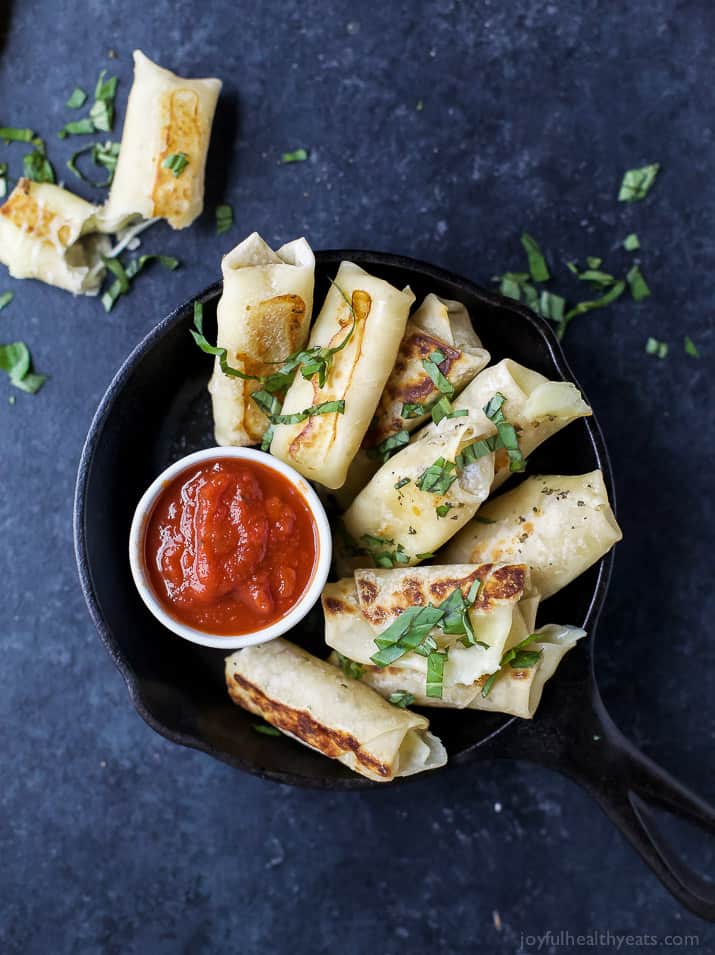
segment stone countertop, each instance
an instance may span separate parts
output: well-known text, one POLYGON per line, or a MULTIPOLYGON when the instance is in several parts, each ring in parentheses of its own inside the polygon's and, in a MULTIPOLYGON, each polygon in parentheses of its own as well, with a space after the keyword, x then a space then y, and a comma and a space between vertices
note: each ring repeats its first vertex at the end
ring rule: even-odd
MULTIPOLYGON (((622 729, 649 755, 712 800, 715 685, 712 568, 713 323, 714 296, 713 8, 697 0, 607 4, 496 2, 297 3, 87 2, 5 2, 0 10, 0 124, 33 127, 46 138, 58 172, 83 140, 58 140, 53 133, 74 116, 63 105, 75 84, 91 90, 100 67, 120 76, 118 107, 123 115, 135 46, 179 73, 220 76, 224 83, 211 154, 206 214, 183 234, 158 226, 144 237, 143 251, 177 255, 184 265, 175 274, 151 268, 109 316, 98 303, 0 273, 0 291, 13 290, 16 300, 0 314, 0 341, 24 339, 49 382, 35 398, 0 383, 0 448, 3 605, 0 733, 3 737, 0 844, 0 951, 25 955, 92 952, 149 955, 235 951, 383 953, 536 951, 540 934, 542 952, 567 951, 563 934, 699 935, 702 952, 715 945, 715 932, 673 901, 586 794, 565 778, 523 763, 482 764, 405 788, 361 795, 322 794, 267 784, 163 740, 141 721, 90 622, 77 581, 71 538, 72 493, 81 446, 97 403, 122 359, 163 314, 219 276, 219 256, 254 228, 274 243, 305 233, 315 248, 360 247, 400 252, 433 262, 487 284, 495 273, 524 267, 519 235, 525 229, 540 240, 560 278, 549 287, 579 294, 562 262, 595 254, 618 270, 630 262, 619 243, 635 231, 652 297, 579 317, 568 331, 565 351, 608 436, 624 534, 597 645, 598 672, 607 705, 622 729), (649 198, 629 206, 615 201, 623 170, 655 160, 663 167, 649 198), (223 200, 234 206, 235 227, 216 237, 212 209, 223 200), (650 335, 670 342, 667 360, 644 354, 650 335), (304 164, 280 165, 281 153, 302 146, 311 152, 304 164), (702 351, 699 361, 683 353, 685 333, 702 351)), ((713 843, 673 830, 705 871, 713 872, 713 843)), ((0 145, 0 159, 18 171, 23 147, 0 145)))

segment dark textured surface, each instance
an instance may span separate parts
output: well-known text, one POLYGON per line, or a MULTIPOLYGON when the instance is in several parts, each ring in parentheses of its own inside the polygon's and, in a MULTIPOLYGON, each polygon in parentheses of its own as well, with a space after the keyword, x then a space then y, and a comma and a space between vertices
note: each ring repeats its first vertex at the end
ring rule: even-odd
MULTIPOLYGON (((554 264, 566 258, 605 255, 616 269, 627 261, 616 248, 627 233, 637 231, 653 298, 580 318, 567 335, 567 355, 599 415, 612 453, 623 532, 610 599, 599 632, 598 670, 607 704, 621 726, 648 754, 713 800, 712 484, 713 224, 713 34, 715 15, 706 2, 590 5, 526 3, 323 4, 125 3, 31 3, 0 8, 0 125, 32 125, 48 137, 58 170, 76 146, 52 135, 72 116, 61 106, 76 82, 90 89, 99 67, 117 68, 124 107, 134 46, 180 72, 221 75, 225 82, 212 152, 207 215, 186 234, 153 229, 143 249, 179 255, 185 266, 177 273, 148 272, 110 317, 95 300, 77 300, 44 286, 0 278, 17 299, 0 317, 1 341, 24 338, 51 380, 38 396, 0 402, 3 628, 1 685, 0 951, 17 952, 193 953, 243 949, 285 952, 518 951, 524 934, 559 933, 699 934, 703 952, 715 945, 714 930, 679 909, 581 790, 561 778, 524 764, 504 763, 427 779, 407 789, 354 796, 324 795, 266 785, 160 739, 135 716, 123 685, 89 623, 76 580, 71 544, 71 497, 78 454, 95 406, 124 355, 163 313, 217 277, 220 253, 253 228, 277 242, 304 232, 316 248, 354 245, 397 251, 433 261, 486 283, 494 272, 522 264, 517 234, 525 227, 541 238, 554 264), (627 208, 614 201, 622 169, 656 159, 664 163, 648 201, 627 208), (229 236, 214 236, 212 206, 225 197, 234 207, 236 226, 229 236), (650 334, 671 342, 671 354, 664 363, 643 354, 650 334), (300 145, 312 149, 309 163, 280 167, 279 154, 300 145), (685 331, 702 349, 700 362, 682 354, 685 331)), ((689 838, 694 860, 713 872, 712 844, 689 838)), ((0 147, 17 172, 22 148, 0 147)))

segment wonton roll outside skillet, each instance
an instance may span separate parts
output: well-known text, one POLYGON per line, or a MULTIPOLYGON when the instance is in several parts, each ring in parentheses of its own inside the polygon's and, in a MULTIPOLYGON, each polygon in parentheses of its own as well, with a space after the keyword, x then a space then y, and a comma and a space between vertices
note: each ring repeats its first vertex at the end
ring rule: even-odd
POLYGON ((55 184, 35 182, 22 177, 0 211, 0 262, 7 265, 13 278, 34 278, 76 294, 97 294, 105 273, 100 256, 110 253, 110 243, 106 237, 95 235, 97 207, 55 184))
POLYGON ((500 668, 495 679, 490 681, 488 676, 482 676, 471 686, 445 686, 442 699, 426 696, 424 673, 411 668, 364 666, 360 678, 386 698, 402 690, 414 696, 414 705, 472 709, 503 713, 527 719, 533 717, 539 705, 546 682, 553 676, 562 659, 586 633, 580 628, 550 624, 537 630, 525 649, 539 657, 529 666, 519 665, 519 659, 515 658, 514 665, 508 662, 500 668))
POLYGON ((134 217, 166 219, 172 228, 181 229, 190 225, 203 211, 205 167, 215 108, 222 84, 217 78, 185 79, 157 65, 138 50, 134 52, 134 79, 127 106, 118 161, 108 200, 101 212, 102 230, 116 232, 134 217), (170 157, 181 157, 173 162, 170 157))
POLYGON ((447 762, 447 754, 440 741, 428 731, 429 722, 425 717, 391 705, 368 686, 348 679, 339 669, 279 637, 267 643, 238 650, 226 659, 225 673, 228 691, 233 701, 248 711, 260 716, 283 732, 322 754, 336 759, 353 770, 375 781, 383 782, 442 766, 447 762))
POLYGON ((530 477, 516 488, 483 505, 478 520, 469 523, 448 545, 439 557, 446 562, 520 561, 531 565, 533 585, 544 599, 560 590, 595 563, 623 537, 609 503, 602 473, 597 470, 587 474, 574 476, 551 475, 530 477))
POLYGON ((282 415, 299 414, 309 408, 328 402, 344 401, 344 411, 313 415, 297 423, 276 425, 270 450, 272 454, 291 465, 306 477, 332 489, 340 487, 367 431, 386 382, 392 370, 414 297, 409 288, 401 291, 350 262, 342 262, 313 327, 308 348, 319 347, 333 350, 325 382, 321 388, 317 374, 308 379, 298 372, 287 392, 281 411, 282 415))
MULTIPOLYGON (((464 633, 445 633, 438 622, 429 632, 439 650, 450 649, 443 670, 443 684, 445 688, 460 684, 470 686, 480 677, 498 670, 505 648, 526 638, 533 628, 538 599, 524 598, 529 586, 529 571, 525 565, 484 565, 435 566, 386 570, 358 570, 353 577, 325 585, 322 598, 325 621, 325 643, 340 654, 362 665, 370 665, 381 646, 376 642, 409 608, 433 606, 437 607, 457 591, 466 599, 475 581, 481 582, 475 602, 466 610, 476 642, 466 647, 463 642, 464 633)), ((424 686, 428 670, 428 658, 411 649, 390 665, 397 669, 410 669, 419 672, 424 686)))
MULTIPOLYGON (((281 360, 303 347, 307 338, 312 313, 315 259, 311 248, 303 238, 287 243, 275 252, 254 232, 222 259, 223 290, 217 309, 217 345, 226 349, 228 365, 248 374, 259 376, 275 373, 281 360)), ((212 397, 216 442, 221 445, 248 445, 260 443, 269 425, 268 418, 250 395, 262 387, 259 382, 226 375, 222 371, 217 357, 209 388, 212 397)))

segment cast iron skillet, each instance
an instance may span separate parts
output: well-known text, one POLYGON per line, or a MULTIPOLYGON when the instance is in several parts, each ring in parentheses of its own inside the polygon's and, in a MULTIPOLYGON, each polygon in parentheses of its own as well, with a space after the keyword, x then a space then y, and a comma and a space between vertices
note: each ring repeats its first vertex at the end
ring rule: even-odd
MULTIPOLYGON (((127 552, 130 519, 140 495, 159 471, 183 454, 214 444, 206 385, 212 361, 199 353, 188 332, 192 322, 193 299, 163 319, 130 355, 105 393, 90 429, 80 463, 75 496, 74 535, 81 584, 95 625, 128 686, 135 709, 157 732, 180 744, 197 748, 240 769, 283 783, 334 790, 360 790, 378 785, 286 738, 266 738, 250 728, 255 719, 231 703, 224 688, 222 652, 195 646, 167 632, 144 607, 131 580, 127 552)), ((665 809, 715 833, 715 810, 634 748, 613 724, 600 698, 593 667, 594 632, 606 594, 613 559, 611 554, 547 603, 539 620, 581 624, 591 635, 567 656, 548 688, 533 722, 485 712, 434 710, 429 713, 435 731, 449 749, 449 767, 495 756, 527 759, 564 772, 585 786, 674 896, 699 916, 715 920, 715 886, 689 869, 656 832, 651 806, 665 809)), ((506 355, 553 378, 574 380, 557 340, 545 321, 520 305, 428 264, 389 254, 347 250, 317 253, 316 301, 320 303, 341 260, 347 258, 400 287, 410 284, 419 301, 428 291, 465 303, 494 362, 506 355)), ((605 444, 595 417, 570 425, 530 457, 529 473, 581 473, 601 468, 612 502, 615 493, 605 444)), ((318 607, 289 637, 318 653, 322 650, 322 613, 318 607)), ((218 283, 201 294, 208 338, 215 336, 215 308, 222 289, 218 283)))

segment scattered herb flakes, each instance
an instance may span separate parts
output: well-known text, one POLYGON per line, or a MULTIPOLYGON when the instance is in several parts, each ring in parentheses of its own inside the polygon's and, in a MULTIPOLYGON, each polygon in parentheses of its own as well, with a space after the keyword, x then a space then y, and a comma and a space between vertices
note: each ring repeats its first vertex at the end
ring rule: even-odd
POLYGON ((532 633, 515 646, 504 653, 500 662, 500 669, 490 675, 482 688, 481 694, 483 698, 487 698, 503 667, 508 664, 514 668, 529 668, 537 665, 542 655, 542 651, 529 651, 525 648, 538 638, 537 634, 532 633))
POLYGON ((613 285, 616 280, 613 275, 594 268, 590 268, 578 273, 578 279, 581 281, 587 281, 598 287, 605 287, 613 285))
POLYGON ((279 729, 267 723, 256 723, 252 725, 252 729, 256 732, 263 735, 274 737, 279 737, 283 735, 279 729))
POLYGON ((112 183, 118 160, 120 148, 120 142, 106 142, 89 144, 76 151, 67 162, 67 167, 81 180, 97 188, 106 188, 112 183), (80 169, 77 163, 78 158, 90 152, 92 161, 97 166, 107 170, 107 178, 101 181, 93 180, 80 169))
POLYGON ((383 538, 376 535, 364 534, 360 539, 361 544, 366 552, 378 567, 391 568, 409 563, 409 558, 402 544, 396 543, 393 539, 383 538))
POLYGON ((527 233, 523 233, 521 237, 521 242, 526 252, 528 260, 530 273, 532 278, 535 282, 545 282, 549 280, 550 274, 544 257, 536 241, 527 233))
POLYGON ((633 265, 628 272, 626 277, 633 300, 639 301, 651 295, 650 290, 642 273, 638 265, 633 265))
POLYGON ((700 358, 700 354, 698 348, 690 337, 687 334, 684 338, 684 350, 686 354, 692 357, 696 358, 700 358))
POLYGON ((394 489, 398 490, 410 483, 411 479, 407 477, 400 479, 400 480, 394 484, 394 489))
POLYGON ((440 456, 436 461, 425 470, 416 483, 420 491, 443 495, 446 493, 457 478, 457 469, 455 463, 447 460, 440 456))
POLYGON ((215 211, 216 233, 220 235, 228 231, 233 226, 233 214, 232 207, 227 204, 222 204, 217 206, 215 211))
POLYGON ((0 369, 6 372, 9 376, 11 385, 30 394, 35 394, 42 387, 48 376, 38 374, 31 371, 31 356, 27 346, 23 341, 0 345, 0 369))
POLYGON ((350 678, 350 679, 357 680, 361 679, 365 671, 365 667, 357 662, 349 658, 338 652, 337 655, 338 665, 344 674, 350 678))
POLYGON ((443 518, 448 516, 449 512, 453 507, 453 505, 449 503, 444 503, 446 504, 438 505, 435 509, 438 518, 443 518))
POLYGON ((403 709, 412 705, 415 701, 415 696, 410 692, 403 690, 397 690, 389 695, 387 699, 390 704, 403 709))
POLYGON ((565 299, 561 296, 546 290, 542 290, 539 301, 539 312, 545 318, 554 322, 558 323, 563 320, 566 303, 565 299))
POLYGON ((23 173, 24 177, 36 182, 56 183, 54 170, 51 164, 47 158, 44 149, 44 144, 40 147, 23 157, 23 173))
POLYGON ((112 130, 114 119, 114 103, 117 85, 117 77, 111 77, 105 81, 106 70, 101 70, 95 89, 94 102, 90 110, 89 116, 93 123, 96 130, 108 132, 112 130))
POLYGON ((562 339, 568 325, 573 318, 592 310, 604 307, 614 301, 621 296, 626 287, 626 282, 622 280, 618 280, 604 295, 596 299, 583 301, 577 304, 565 314, 562 320, 557 327, 557 335, 559 339, 562 339))
POLYGON ((307 150, 303 148, 300 148, 290 152, 284 152, 281 157, 281 164, 287 164, 306 161, 308 158, 309 154, 307 150))
POLYGON ((7 307, 14 299, 14 293, 8 291, 0 294, 0 311, 7 307))
POLYGON ((370 458, 381 460, 384 464, 394 454, 409 444, 410 438, 409 432, 405 429, 401 430, 389 436, 379 444, 372 448, 368 449, 367 453, 370 458))
POLYGON ((76 121, 72 121, 66 124, 58 134, 59 138, 63 139, 70 135, 91 135, 96 131, 93 121, 87 117, 76 121))
POLYGON ((430 698, 442 698, 443 694, 443 687, 444 667, 448 654, 446 650, 444 651, 434 651, 430 653, 427 659, 427 667, 426 696, 430 698))
POLYGON ((660 163, 654 163, 640 168, 627 170, 623 177, 618 196, 618 201, 632 202, 644 199, 654 183, 660 168, 660 163))
POLYGON ((6 144, 13 142, 19 142, 32 143, 39 147, 44 145, 42 140, 36 135, 34 131, 28 128, 0 127, 0 138, 6 144))
POLYGON ((666 359, 669 349, 667 342, 660 341, 653 337, 648 337, 645 347, 646 354, 653 355, 660 359, 666 359))
POLYGON ((636 233, 632 233, 627 236, 623 242, 623 248, 628 251, 637 251, 640 247, 640 242, 638 237, 636 233))
POLYGON ((169 169, 173 174, 175 178, 179 178, 186 168, 189 163, 189 158, 187 154, 183 152, 179 152, 167 156, 162 163, 162 167, 169 169))
POLYGON ((179 260, 173 257, 152 254, 154 255, 143 255, 132 259, 125 268, 118 258, 109 258, 103 257, 103 261, 107 267, 115 276, 116 280, 101 297, 102 304, 107 312, 111 311, 118 298, 128 292, 132 281, 144 268, 148 264, 153 261, 157 261, 164 267, 170 270, 174 270, 180 265, 179 260))
POLYGON ((86 92, 81 87, 75 87, 66 103, 66 107, 72 109, 79 109, 84 105, 88 97, 86 92))

